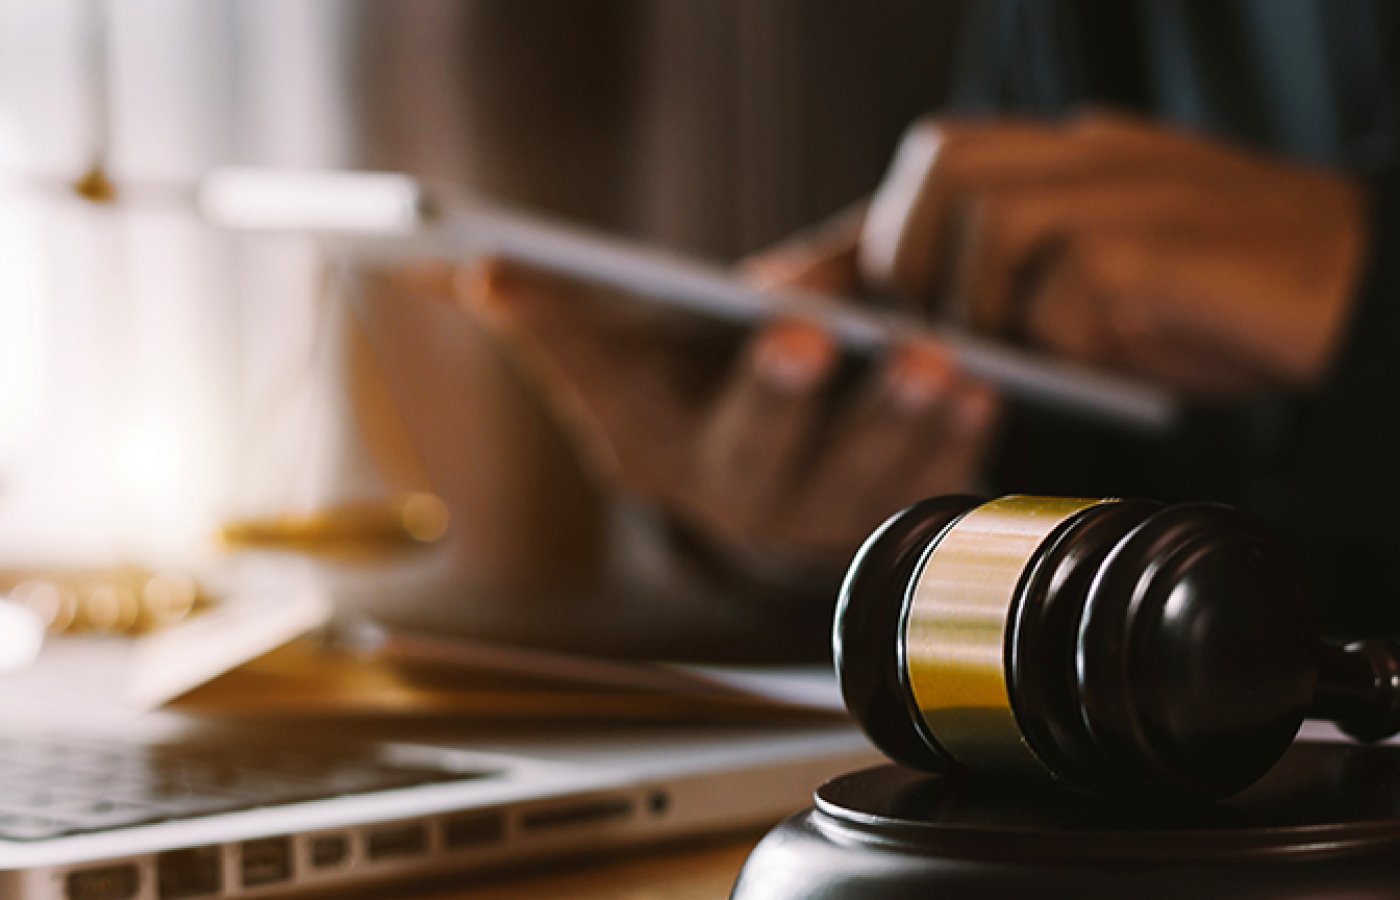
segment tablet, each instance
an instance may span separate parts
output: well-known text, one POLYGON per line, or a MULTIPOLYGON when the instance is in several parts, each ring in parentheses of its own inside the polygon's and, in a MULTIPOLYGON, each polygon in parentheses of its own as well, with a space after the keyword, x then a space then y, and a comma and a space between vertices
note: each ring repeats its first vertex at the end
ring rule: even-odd
POLYGON ((451 242, 468 254, 500 257, 699 315, 751 325, 782 315, 817 321, 831 331, 845 351, 859 355, 877 355, 895 341, 921 335, 943 343, 963 371, 994 384, 1011 398, 1047 410, 1139 432, 1162 433, 1171 430, 1178 416, 1179 401, 1165 389, 975 336, 953 327, 924 321, 911 315, 863 306, 828 296, 753 288, 723 269, 638 244, 609 239, 572 227, 482 207, 448 213, 441 223, 451 242))
POLYGON ((322 233, 337 241, 357 260, 447 260, 455 262, 491 255, 719 321, 750 326, 781 315, 814 320, 828 328, 847 353, 875 357, 896 340, 922 335, 941 341, 964 372, 994 384, 1011 399, 1048 411, 1142 433, 1170 432, 1179 416, 1179 399, 1166 390, 1127 378, 1007 345, 908 315, 799 292, 759 290, 744 283, 724 268, 637 243, 610 238, 576 226, 497 208, 476 200, 449 205, 440 204, 411 177, 388 173, 308 172, 224 168, 205 178, 198 195, 202 214, 214 224, 235 228, 322 233))

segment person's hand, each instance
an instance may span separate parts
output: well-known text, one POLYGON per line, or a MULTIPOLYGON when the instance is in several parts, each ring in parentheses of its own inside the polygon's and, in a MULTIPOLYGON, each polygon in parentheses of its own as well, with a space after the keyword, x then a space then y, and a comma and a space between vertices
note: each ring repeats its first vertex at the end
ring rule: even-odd
POLYGON ((1093 114, 1059 125, 991 120, 977 123, 925 122, 912 127, 885 183, 872 202, 860 250, 865 277, 924 310, 940 310, 986 332, 1020 339, 1089 363, 1133 372, 1197 394, 1221 396, 1312 385, 1325 373, 1345 328, 1365 247, 1364 202, 1358 187, 1327 171, 1280 162, 1209 140, 1118 117, 1093 114))
MULTIPOLYGON (((791 318, 774 322, 754 334, 725 371, 708 373, 713 383, 695 391, 695 363, 663 340, 666 310, 651 310, 507 261, 494 260, 465 272, 458 298, 506 337, 612 484, 657 502, 741 555, 838 570, 876 523, 903 506, 929 495, 965 491, 974 484, 999 411, 993 391, 962 376, 941 346, 921 339, 894 348, 862 380, 832 400, 840 353, 831 336, 815 323, 791 318)), ((749 261, 745 271, 761 284, 841 294, 853 287, 857 221, 848 221, 749 261)))

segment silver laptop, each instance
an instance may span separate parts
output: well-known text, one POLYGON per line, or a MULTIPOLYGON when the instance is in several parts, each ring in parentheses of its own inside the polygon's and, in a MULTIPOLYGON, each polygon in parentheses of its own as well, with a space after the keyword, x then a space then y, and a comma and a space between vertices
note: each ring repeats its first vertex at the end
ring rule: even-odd
POLYGON ((770 823, 804 806, 823 779, 877 759, 863 738, 843 723, 760 726, 656 726, 530 734, 473 734, 469 740, 438 737, 429 742, 384 742, 322 726, 317 734, 272 727, 230 729, 157 717, 120 728, 76 734, 11 730, 0 734, 0 896, 8 900, 163 900, 273 896, 374 886, 392 880, 497 868, 770 823))

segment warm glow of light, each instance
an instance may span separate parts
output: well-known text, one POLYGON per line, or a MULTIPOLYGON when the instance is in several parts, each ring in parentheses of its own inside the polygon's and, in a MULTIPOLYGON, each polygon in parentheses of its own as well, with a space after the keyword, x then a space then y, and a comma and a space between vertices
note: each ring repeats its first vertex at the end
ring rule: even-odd
POLYGON ((211 422, 154 415, 121 431, 116 452, 116 486, 119 507, 130 520, 127 526, 139 544, 131 548, 143 557, 164 558, 167 553, 179 554, 194 544, 204 543, 212 532, 207 520, 208 474, 201 452, 204 434, 199 429, 212 426, 211 422))
POLYGON ((0 600, 0 672, 25 668, 36 659, 42 646, 44 629, 39 617, 29 609, 8 601, 0 600))
POLYGON ((23 190, 0 187, 0 270, 0 466, 10 459, 35 427, 44 398, 44 306, 45 286, 36 203, 23 190))

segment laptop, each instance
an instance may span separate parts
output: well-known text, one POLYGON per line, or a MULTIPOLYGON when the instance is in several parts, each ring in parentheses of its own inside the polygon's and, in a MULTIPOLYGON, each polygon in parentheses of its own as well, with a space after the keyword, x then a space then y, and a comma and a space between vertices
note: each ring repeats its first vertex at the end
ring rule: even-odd
POLYGON ((0 896, 9 900, 184 900, 389 890, 395 881, 494 869, 770 824, 808 804, 813 790, 825 779, 879 758, 853 727, 836 721, 761 725, 666 725, 443 735, 422 741, 377 739, 371 734, 323 727, 310 731, 210 723, 159 715, 73 733, 15 726, 0 733, 0 896))

